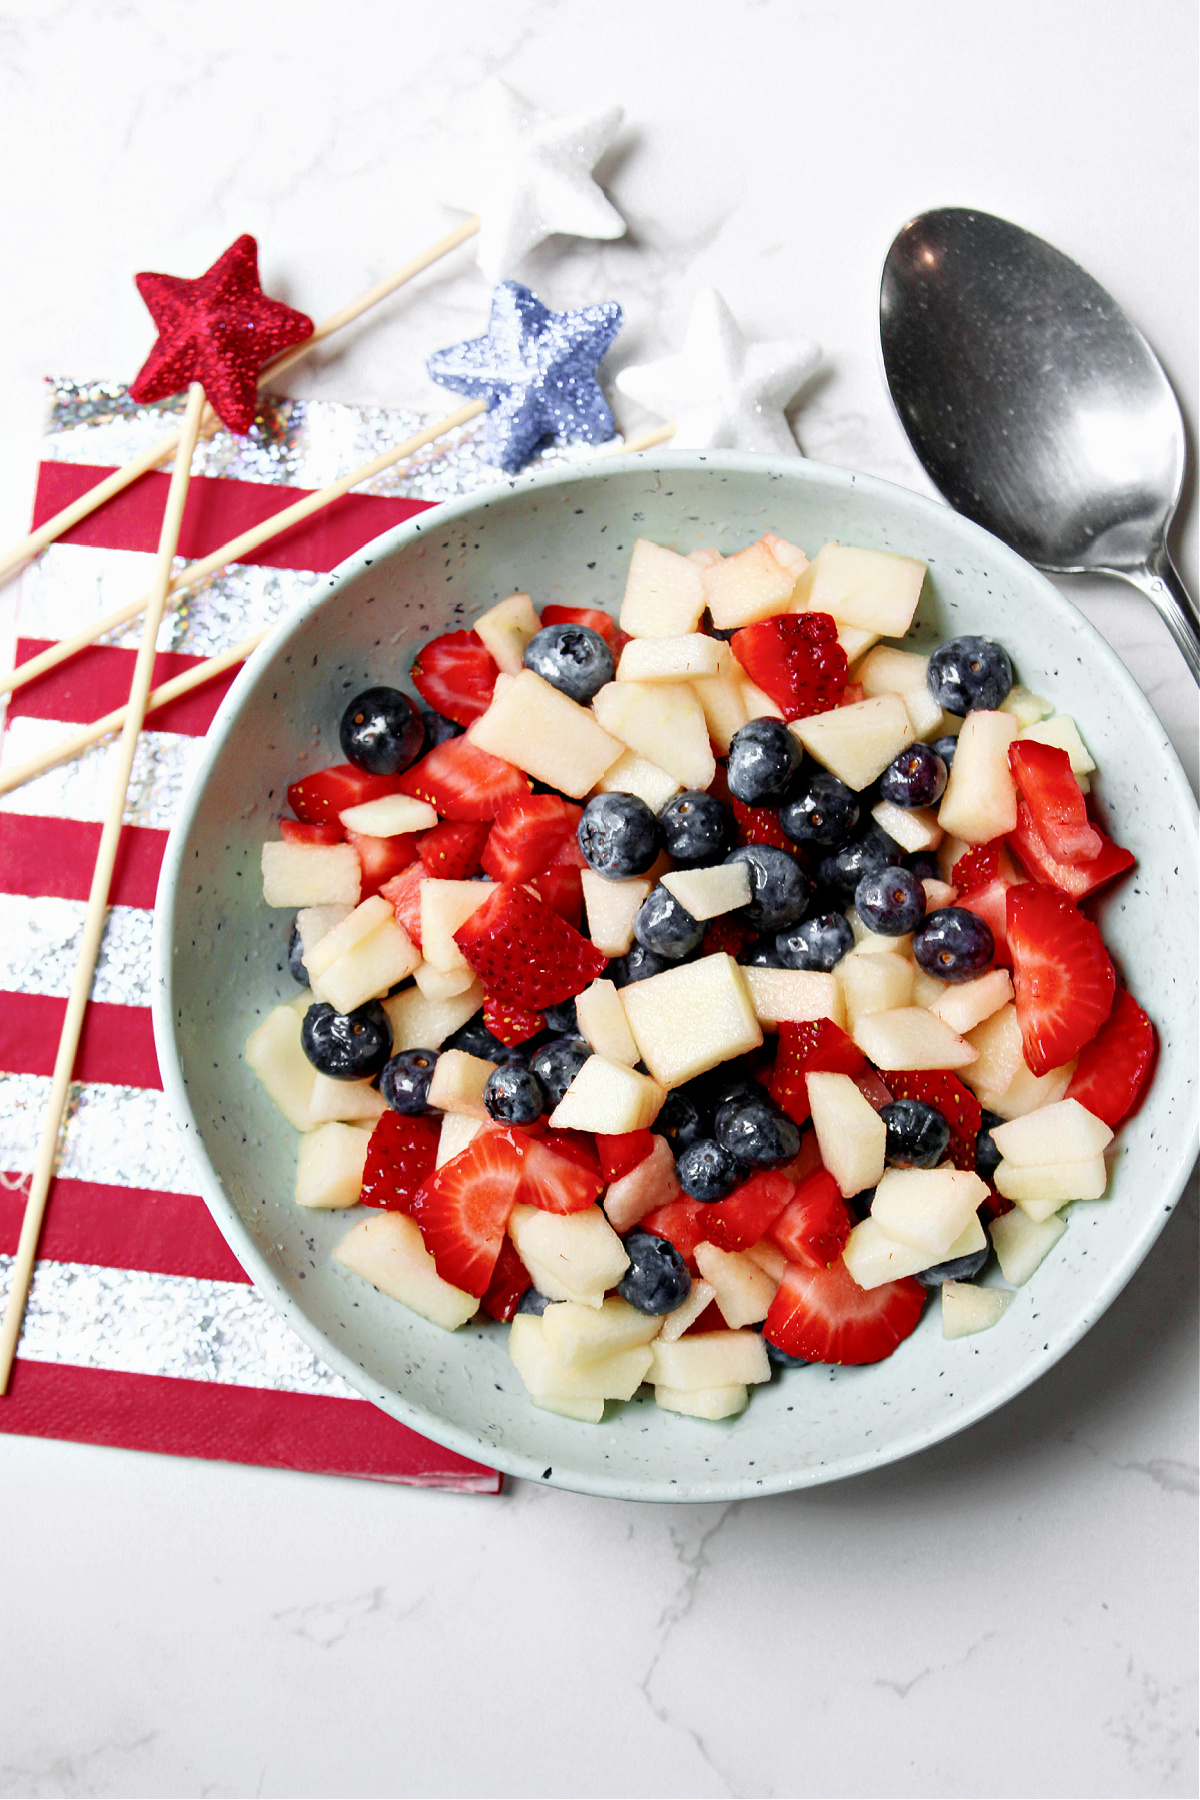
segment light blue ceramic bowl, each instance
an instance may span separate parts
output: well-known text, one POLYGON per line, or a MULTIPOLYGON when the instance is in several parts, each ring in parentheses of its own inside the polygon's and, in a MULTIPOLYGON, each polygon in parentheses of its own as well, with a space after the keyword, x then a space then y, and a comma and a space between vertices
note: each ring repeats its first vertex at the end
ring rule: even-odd
POLYGON ((165 1089, 190 1151, 198 1186, 241 1265, 304 1340, 370 1400, 423 1434, 505 1471, 593 1493, 645 1500, 727 1500, 821 1483, 905 1456, 978 1420, 1031 1383, 1077 1341, 1124 1286, 1161 1230, 1196 1158, 1196 814, 1190 790, 1160 723, 1115 655, 1047 580, 992 537, 947 509, 886 483, 818 464, 716 453, 660 452, 527 478, 424 514, 377 540, 331 577, 320 595, 275 628, 241 674, 220 710, 167 851, 157 906, 154 1021, 165 1089), (1108 1199, 1072 1208, 1069 1231, 992 1331, 945 1344, 937 1304, 889 1361, 865 1369, 795 1368, 756 1392, 742 1417, 714 1425, 660 1412, 650 1398, 614 1407, 597 1427, 534 1410, 505 1353, 505 1328, 489 1324, 446 1335, 347 1273, 329 1255, 355 1215, 302 1212, 290 1200, 297 1141, 245 1065, 242 1045, 267 1008, 296 994, 282 954, 290 919, 263 907, 258 858, 296 773, 341 760, 336 726, 349 696, 371 682, 400 683, 425 640, 461 626, 515 589, 547 602, 619 607, 634 538, 735 551, 771 527, 813 552, 828 539, 921 556, 930 568, 913 637, 918 646, 970 631, 992 634, 1009 647, 1021 681, 1076 718, 1103 774, 1096 787, 1117 836, 1137 853, 1138 866, 1096 911, 1119 971, 1158 1024, 1163 1050, 1150 1097, 1116 1142, 1108 1199))

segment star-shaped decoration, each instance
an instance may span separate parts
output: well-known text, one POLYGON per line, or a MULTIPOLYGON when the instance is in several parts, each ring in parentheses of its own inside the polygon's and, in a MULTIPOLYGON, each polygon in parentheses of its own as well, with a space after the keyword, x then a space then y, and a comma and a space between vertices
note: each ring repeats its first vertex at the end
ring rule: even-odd
POLYGON ((494 289, 487 333, 431 354, 426 365, 432 380, 469 397, 486 399, 488 406, 482 441, 487 459, 511 474, 521 468, 545 440, 603 442, 615 435, 612 416, 594 373, 621 327, 622 309, 611 301, 576 310, 553 313, 526 286, 507 280, 494 289))
POLYGON ((198 280, 142 271, 134 279, 160 334, 129 391, 133 399, 146 404, 179 392, 196 380, 203 385, 207 399, 230 432, 247 432, 256 412, 257 378, 264 364, 280 352, 312 335, 312 319, 265 295, 259 283, 256 239, 243 233, 198 280))
POLYGON ((722 296, 710 287, 696 293, 681 354, 623 370, 615 379, 618 389, 650 410, 678 423, 673 442, 679 448, 726 448, 777 455, 799 455, 798 445, 782 411, 819 365, 821 348, 808 339, 756 342, 745 338, 722 296))
POLYGON ((505 82, 488 82, 478 97, 476 115, 480 129, 477 153, 466 157, 462 169, 445 175, 441 196, 448 205, 479 214, 482 224, 477 243, 477 263, 491 284, 513 274, 525 256, 553 233, 612 240, 625 234, 625 222, 592 178, 592 169, 616 133, 624 114, 620 106, 553 117, 515 93, 505 82))

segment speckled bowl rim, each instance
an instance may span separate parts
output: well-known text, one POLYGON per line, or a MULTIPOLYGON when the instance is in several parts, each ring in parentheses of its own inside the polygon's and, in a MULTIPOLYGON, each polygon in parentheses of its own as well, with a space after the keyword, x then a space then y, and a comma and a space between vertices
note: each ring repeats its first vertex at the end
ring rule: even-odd
MULTIPOLYGON (((653 473, 695 468, 789 480, 808 471, 826 485, 902 502, 917 517, 927 513, 944 525, 949 508, 893 483, 831 465, 734 453, 657 450, 523 475, 420 514, 371 541, 336 568, 319 588, 278 622, 242 668, 211 725, 166 846, 155 905, 152 1016, 164 1089, 205 1202, 233 1253, 256 1287, 312 1350, 364 1397, 413 1430, 472 1460, 541 1484, 548 1478, 538 1459, 478 1438, 374 1381, 305 1313, 273 1271, 229 1198, 204 1147, 201 1127, 191 1107, 176 1044, 172 1000, 174 915, 182 850, 209 777, 260 674, 309 617, 344 585, 412 541, 527 489, 548 489, 637 468, 653 473)), ((554 1469, 550 1484, 600 1497, 656 1502, 702 1503, 753 1498, 818 1486, 889 1465, 958 1434, 1016 1397, 1065 1356, 1115 1300, 1150 1251, 1180 1198, 1200 1149, 1200 1120, 1172 1161, 1165 1190, 1096 1285, 1040 1351, 1030 1351, 1009 1376, 968 1407, 948 1413, 942 1428, 921 1430, 852 1455, 768 1478, 698 1479, 681 1491, 682 1482, 554 1469)), ((953 515, 966 543, 977 543, 981 554, 1013 560, 1041 586, 1047 607, 1070 613, 1128 708, 1161 744, 1165 768, 1183 817, 1196 818, 1196 799, 1160 721, 1116 653, 1050 582, 998 539, 958 513, 953 515)))

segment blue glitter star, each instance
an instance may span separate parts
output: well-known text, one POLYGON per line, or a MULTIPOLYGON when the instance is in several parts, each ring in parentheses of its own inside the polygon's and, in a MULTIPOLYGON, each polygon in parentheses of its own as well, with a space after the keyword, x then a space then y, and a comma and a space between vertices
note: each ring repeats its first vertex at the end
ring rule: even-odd
POLYGON ((622 326, 622 308, 613 301, 557 314, 545 307, 529 288, 509 280, 494 288, 487 334, 431 354, 426 367, 432 380, 469 397, 488 401, 482 448, 490 461, 512 474, 519 470, 546 439, 600 443, 615 435, 612 415, 595 378, 595 371, 622 326))

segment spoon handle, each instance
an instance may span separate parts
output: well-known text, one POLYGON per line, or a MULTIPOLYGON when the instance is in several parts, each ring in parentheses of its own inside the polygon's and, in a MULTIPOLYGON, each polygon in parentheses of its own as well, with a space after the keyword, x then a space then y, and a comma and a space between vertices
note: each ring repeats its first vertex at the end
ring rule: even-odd
POLYGON ((1185 660, 1193 678, 1200 686, 1200 616, 1195 602, 1185 587, 1166 550, 1162 548, 1154 557, 1139 567, 1115 570, 1147 596, 1160 613, 1185 660))

